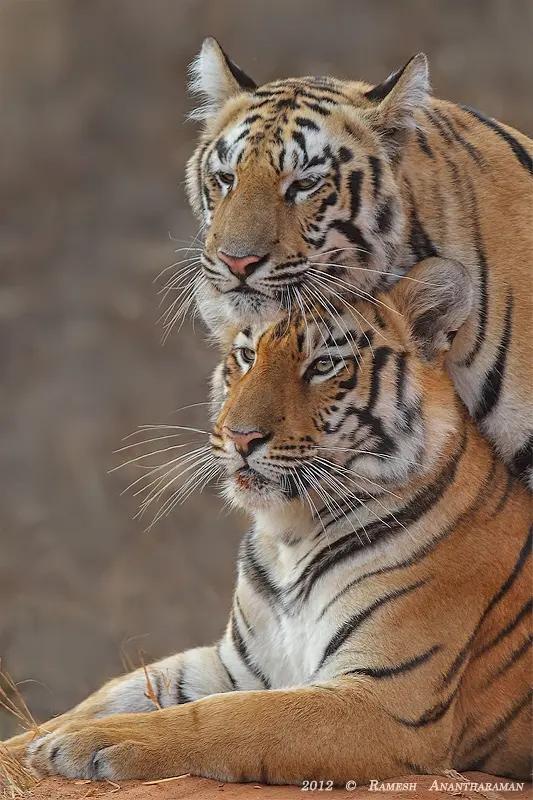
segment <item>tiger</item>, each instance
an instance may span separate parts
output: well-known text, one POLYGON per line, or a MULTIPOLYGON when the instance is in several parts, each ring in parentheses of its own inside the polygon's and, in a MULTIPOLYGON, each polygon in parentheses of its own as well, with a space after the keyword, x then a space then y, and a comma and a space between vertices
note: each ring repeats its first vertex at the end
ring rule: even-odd
POLYGON ((222 472, 225 498, 252 516, 252 527, 241 543, 235 592, 225 633, 213 646, 193 648, 113 681, 69 713, 46 724, 41 738, 22 737, 7 743, 14 752, 27 746, 29 765, 38 773, 97 780, 156 779, 189 773, 226 781, 296 784, 315 779, 337 784, 446 770, 481 770, 518 779, 528 778, 530 766, 531 508, 529 490, 511 473, 483 437, 457 395, 445 364, 450 335, 467 320, 476 296, 466 269, 457 261, 429 257, 414 268, 411 281, 401 281, 373 302, 357 299, 351 311, 338 302, 338 314, 321 318, 318 304, 227 331, 226 352, 213 377, 212 459, 222 472))
POLYGON ((187 166, 188 195, 204 232, 199 267, 188 287, 209 327, 216 331, 236 320, 242 328, 256 317, 269 318, 281 307, 320 303, 323 314, 330 315, 332 298, 366 298, 386 288, 422 259, 439 256, 459 260, 467 267, 476 291, 472 311, 451 347, 447 361, 456 389, 474 419, 510 467, 533 487, 533 405, 530 398, 533 382, 531 336, 533 316, 533 142, 524 135, 470 107, 437 99, 430 95, 427 58, 420 53, 378 85, 326 77, 288 78, 259 86, 228 58, 216 40, 207 38, 192 68, 192 90, 205 100, 191 115, 203 121, 203 134, 187 166))

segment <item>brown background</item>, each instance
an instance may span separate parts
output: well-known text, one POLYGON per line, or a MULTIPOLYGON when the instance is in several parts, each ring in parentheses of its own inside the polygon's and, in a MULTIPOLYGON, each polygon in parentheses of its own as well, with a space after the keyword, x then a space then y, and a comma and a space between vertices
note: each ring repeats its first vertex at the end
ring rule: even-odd
MULTIPOLYGON (((205 399, 215 355, 188 325, 162 348, 154 277, 175 259, 172 250, 195 235, 195 225, 184 198, 183 167, 194 143, 195 127, 183 119, 190 106, 185 91, 185 69, 206 34, 215 34, 234 58, 259 81, 290 74, 329 73, 378 80, 421 48, 430 56, 435 93, 473 105, 530 133, 533 129, 532 79, 533 4, 528 0, 431 0, 329 0, 3 0, 0 10, 0 317, 1 389, 0 422, 0 656, 17 679, 33 679, 24 690, 38 718, 57 713, 121 670, 121 645, 134 657, 139 649, 154 657, 214 639, 222 629, 230 600, 234 557, 244 520, 220 512, 221 504, 213 492, 192 500, 148 534, 133 520, 135 498, 119 495, 133 475, 121 471, 107 474, 122 438, 141 423, 206 421, 200 409, 172 415, 179 406, 205 399)), ((12 729, 11 721, 0 714, 0 738, 12 729)))

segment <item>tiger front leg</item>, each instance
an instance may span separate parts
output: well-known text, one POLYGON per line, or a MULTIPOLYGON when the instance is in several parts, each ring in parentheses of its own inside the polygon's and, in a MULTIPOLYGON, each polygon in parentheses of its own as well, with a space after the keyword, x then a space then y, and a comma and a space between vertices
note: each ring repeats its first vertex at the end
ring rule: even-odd
POLYGON ((364 782, 374 778, 398 775, 407 771, 405 764, 417 764, 422 769, 448 768, 446 732, 439 723, 424 731, 405 725, 382 707, 367 685, 353 680, 342 681, 291 690, 249 691, 218 695, 153 714, 124 715, 79 725, 71 724, 30 746, 30 766, 40 774, 60 774, 70 777, 117 780, 132 779, 158 779, 190 772, 197 775, 230 781, 258 781, 277 784, 302 782, 308 779, 319 779, 341 784, 349 780, 364 782))
POLYGON ((85 723, 118 714, 151 712, 202 697, 212 693, 229 691, 233 688, 228 675, 221 661, 216 647, 204 647, 194 649, 169 657, 111 681, 71 710, 40 725, 37 733, 30 731, 13 737, 2 744, 14 755, 23 759, 27 748, 38 736, 50 734, 68 725, 85 723))

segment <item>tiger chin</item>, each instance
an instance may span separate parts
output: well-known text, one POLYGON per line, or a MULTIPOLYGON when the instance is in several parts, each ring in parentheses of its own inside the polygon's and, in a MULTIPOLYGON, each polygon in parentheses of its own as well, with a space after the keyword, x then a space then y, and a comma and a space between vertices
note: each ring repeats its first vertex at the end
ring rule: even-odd
MULTIPOLYGON (((378 85, 329 77, 286 78, 259 85, 234 64, 214 39, 207 39, 191 69, 192 89, 204 101, 193 115, 202 120, 203 130, 187 170, 188 194, 202 226, 202 250, 189 287, 207 324, 216 332, 234 322, 242 327, 260 319, 270 321, 278 311, 312 304, 326 317, 338 299, 366 298, 384 289, 424 258, 438 256, 459 260, 466 265, 475 291, 471 311, 448 355, 448 366, 457 390, 473 418, 504 459, 533 488, 533 406, 530 401, 533 358, 530 333, 533 314, 531 269, 533 262, 533 142, 527 136, 471 108, 431 96, 427 59, 421 52, 378 85)), ((192 298, 179 308, 189 308, 192 298)))
POLYGON ((418 773, 474 769, 523 780, 530 772, 531 691, 529 686, 531 513, 528 491, 516 481, 482 438, 455 393, 444 366, 444 353, 469 313, 473 293, 465 270, 457 262, 429 259, 376 304, 360 301, 333 320, 320 320, 313 309, 230 333, 225 356, 214 378, 213 456, 226 474, 226 493, 251 513, 253 523, 240 548, 237 582, 226 632, 215 645, 187 650, 111 682, 70 712, 44 725, 40 739, 16 738, 7 745, 26 755, 35 772, 87 779, 155 779, 188 773, 230 781, 259 781, 278 784, 320 779, 340 784, 418 773))

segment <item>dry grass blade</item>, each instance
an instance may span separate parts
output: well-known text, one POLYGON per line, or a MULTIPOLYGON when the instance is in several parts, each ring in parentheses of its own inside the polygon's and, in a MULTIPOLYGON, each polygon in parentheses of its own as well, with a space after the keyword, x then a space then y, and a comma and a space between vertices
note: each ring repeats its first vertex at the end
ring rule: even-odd
MULTIPOLYGON (((25 796, 27 791, 36 785, 37 781, 33 774, 4 746, 0 742, 0 798, 8 800, 25 796)), ((32 731, 35 735, 39 735, 39 727, 22 696, 17 685, 7 671, 2 670, 0 660, 0 707, 16 719, 25 730, 32 731)))
POLYGON ((34 775, 0 743, 0 797, 4 800, 13 800, 26 796, 26 793, 36 785, 38 781, 34 775))
POLYGON ((146 786, 159 785, 167 783, 185 778, 190 777, 190 773, 186 773, 181 775, 177 776, 154 780, 143 782, 142 785, 146 786))
POLYGON ((39 727, 20 692, 19 688, 7 671, 2 670, 2 664, 0 659, 0 708, 2 708, 15 718, 24 729, 29 731, 33 731, 35 735, 39 735, 39 727))
POLYGON ((144 693, 145 697, 151 701, 158 710, 162 710, 162 706, 161 706, 155 691, 144 660, 144 656, 142 652, 140 652, 141 662, 145 677, 146 685, 146 689, 144 693))

